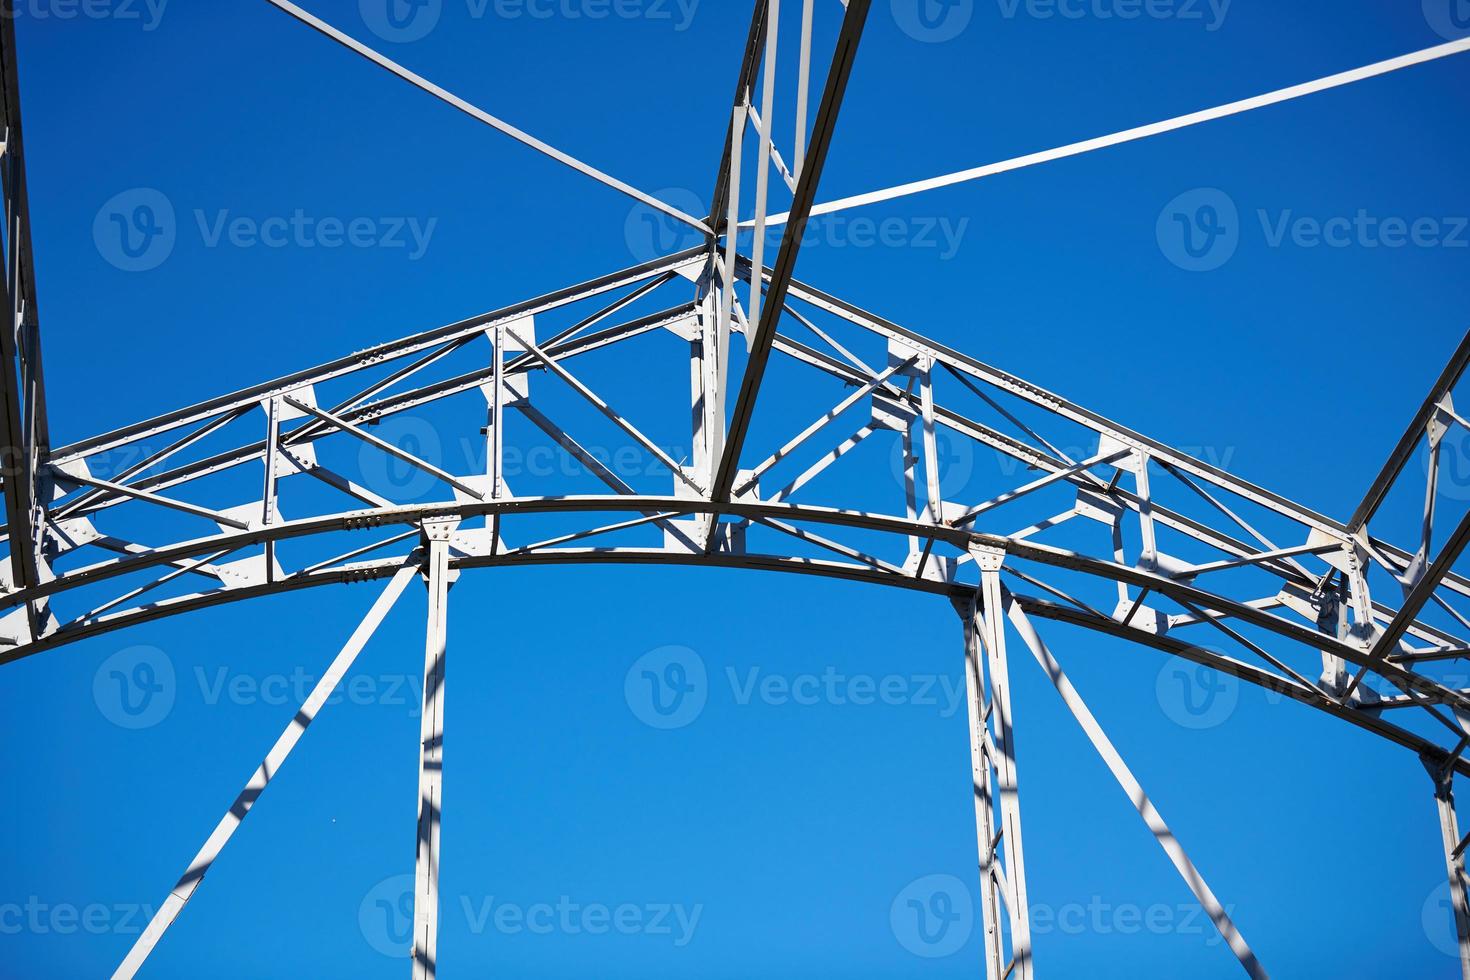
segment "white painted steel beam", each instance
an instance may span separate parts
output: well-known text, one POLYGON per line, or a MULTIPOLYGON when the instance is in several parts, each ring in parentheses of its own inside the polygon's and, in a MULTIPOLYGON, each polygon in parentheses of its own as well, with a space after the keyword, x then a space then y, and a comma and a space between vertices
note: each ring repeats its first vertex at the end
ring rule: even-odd
POLYGON ((113 975, 113 980, 129 980, 136 974, 202 882, 205 876, 309 727, 408 584, 419 573, 416 567, 406 564, 395 573, 357 628, 317 683, 229 809, 199 851, 113 975))
POLYGON ((428 594, 418 790, 418 805, 412 949, 411 950, 413 980, 433 980, 436 974, 439 907, 439 869, 442 804, 445 663, 447 648, 447 607, 452 574, 448 562, 450 537, 458 521, 424 522, 424 574, 428 588, 428 594))

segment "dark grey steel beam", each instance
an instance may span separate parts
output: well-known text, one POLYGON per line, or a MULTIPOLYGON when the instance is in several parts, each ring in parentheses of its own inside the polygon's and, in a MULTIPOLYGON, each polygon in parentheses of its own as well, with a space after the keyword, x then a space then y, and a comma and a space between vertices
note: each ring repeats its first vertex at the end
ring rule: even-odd
MULTIPOLYGON (((764 48, 765 32, 765 22, 769 7, 768 0, 757 0, 752 17, 751 25, 731 107, 737 107, 743 104, 746 94, 752 87, 764 48)), ((732 165, 733 135, 730 126, 725 126, 725 143, 712 197, 711 212, 705 223, 718 235, 723 233, 729 196, 729 179, 732 165)))
MULTIPOLYGON (((833 138, 839 114, 870 7, 870 0, 850 0, 839 36, 814 125, 811 142, 801 179, 797 183, 789 220, 784 233, 761 316, 754 333, 737 401, 732 413, 724 449, 711 490, 713 501, 728 501, 739 466, 740 457, 767 364, 809 216, 833 138)), ((760 289, 759 282, 753 280, 751 289, 760 289)), ((771 166, 768 160, 760 160, 760 166, 771 166)))
POLYGON ((0 0, 0 85, 3 89, 4 157, 0 167, 5 179, 5 216, 9 266, 4 273, 4 309, 8 322, 0 331, 0 449, 12 578, 17 587, 35 586, 39 579, 36 555, 39 531, 35 524, 36 467, 45 454, 48 437, 40 359, 38 319, 36 312, 33 257, 31 249, 15 37, 13 0, 0 0))
POLYGON ((1465 336, 1372 484, 1348 523, 1349 532, 1355 533, 1371 520, 1424 435, 1428 424, 1443 397, 1451 391, 1470 362, 1470 331, 1465 336))

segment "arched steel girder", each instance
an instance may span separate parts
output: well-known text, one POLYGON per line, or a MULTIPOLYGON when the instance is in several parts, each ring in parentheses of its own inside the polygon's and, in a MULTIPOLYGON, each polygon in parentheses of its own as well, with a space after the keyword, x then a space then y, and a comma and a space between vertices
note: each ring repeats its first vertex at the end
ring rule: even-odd
MULTIPOLYGON (((1047 474, 1045 480, 1105 497, 1140 523, 1171 529, 1304 591, 1322 586, 1294 558, 1363 547, 1382 564, 1385 556, 1406 568, 1414 555, 1089 411, 1082 406, 799 281, 790 280, 790 300, 829 314, 890 346, 890 368, 881 374, 836 344, 831 354, 777 333, 772 348, 793 361, 912 410, 989 450, 1047 474), (1255 505, 1288 519, 1318 539, 1300 548, 1272 551, 1168 506, 1144 484, 1130 489, 1115 479, 1104 485, 1087 463, 1126 465, 1125 455, 1255 505), (947 369, 974 391, 979 383, 1084 428, 1115 452, 1079 464, 1028 428, 1031 439, 1017 438, 968 417, 896 383, 916 357, 933 366, 917 376, 927 388, 935 368, 947 369), (897 365, 895 348, 910 359, 897 365)), ((336 411, 289 433, 280 432, 279 448, 300 451, 355 424, 369 423, 510 378, 523 377, 634 337, 700 323, 718 286, 718 255, 698 247, 516 304, 375 347, 55 450, 48 464, 57 485, 84 472, 88 457, 183 430, 204 433, 264 407, 376 366, 414 359, 336 411), (497 364, 375 399, 399 380, 483 337, 504 338, 542 314, 627 289, 618 299, 536 347, 497 358, 497 364), (708 299, 655 311, 607 328, 598 324, 671 282, 695 282, 708 299)), ((68 569, 36 584, 0 594, 0 610, 32 606, 69 591, 154 567, 173 567, 263 544, 364 527, 419 524, 426 518, 451 515, 461 519, 567 512, 628 512, 675 517, 724 515, 748 522, 792 521, 871 531, 927 542, 924 559, 938 543, 962 552, 973 545, 1002 549, 1015 558, 1128 586, 1168 598, 1218 617, 1255 626, 1377 674, 1424 703, 1470 712, 1467 696, 1357 645, 1193 584, 1196 577, 1145 564, 1136 566, 995 534, 970 532, 967 519, 906 517, 757 499, 719 500, 641 495, 621 486, 619 497, 511 497, 370 508, 290 520, 148 548, 134 548, 124 557, 68 569)), ((124 491, 151 494, 265 459, 276 444, 267 439, 139 478, 127 486, 73 484, 86 492, 53 504, 51 539, 62 540, 67 520, 90 518, 137 498, 124 491)), ((87 617, 50 631, 33 631, 30 639, 0 653, 0 664, 91 634, 99 622, 123 622, 124 613, 97 619, 87 617)), ((1414 618, 1407 625, 1408 633, 1448 650, 1462 645, 1449 633, 1414 618)), ((1470 582, 1446 566, 1436 582, 1449 592, 1470 596, 1470 582)), ((906 576, 890 564, 875 578, 901 585, 906 576)), ((1372 616, 1387 623, 1398 611, 1373 600, 1372 616)), ((1228 510, 1220 507, 1249 538, 1266 539, 1228 510)), ((1464 360, 1457 354, 1458 367, 1442 383, 1452 387, 1464 360)), ((296 576, 284 575, 273 583, 293 588, 296 576)), ((813 325, 793 307, 786 312, 805 326, 813 325)), ((741 256, 736 268, 748 278, 751 267, 741 256)), ((873 565, 850 567, 872 579, 873 565)), ((1293 687, 1306 687, 1302 675, 1290 675, 1293 687)), ((786 454, 784 446, 763 467, 786 454)))
MULTIPOLYGON (((1179 596, 1215 612, 1246 621, 1313 648, 1325 647, 1357 664, 1367 659, 1361 650, 1272 615, 1144 571, 1032 543, 949 531, 895 517, 804 506, 733 502, 718 509, 706 502, 671 498, 586 497, 419 505, 386 512, 358 511, 190 541, 145 557, 120 559, 47 585, 74 587, 134 571, 272 540, 279 541, 332 531, 400 525, 414 527, 435 519, 466 520, 498 514, 593 512, 726 513, 749 519, 771 518, 852 527, 904 535, 920 532, 1003 550, 1010 556, 1179 596)), ((975 585, 896 574, 863 565, 778 555, 717 553, 706 555, 628 548, 556 549, 493 556, 451 555, 450 564, 455 570, 553 564, 666 564, 773 571, 836 578, 963 599, 974 593, 975 585)), ((1089 610, 1028 596, 1017 597, 1028 613, 1124 639, 1204 665, 1314 707, 1429 758, 1450 758, 1441 746, 1309 687, 1210 649, 1127 625, 1089 610)), ((38 640, 0 652, 0 664, 149 621, 229 603, 333 584, 347 584, 389 577, 414 558, 404 555, 295 575, 264 584, 176 598, 66 627, 38 640)), ((1398 669, 1391 675, 1435 702, 1462 708, 1470 707, 1466 696, 1410 671, 1398 669)), ((1454 771, 1470 776, 1470 761, 1456 755, 1454 771)))
MULTIPOLYGON (((153 549, 144 555, 114 559, 79 569, 36 586, 5 595, 4 609, 129 573, 221 551, 233 552, 248 546, 331 532, 398 525, 417 526, 426 520, 451 517, 463 520, 496 515, 603 512, 657 512, 677 515, 722 514, 749 519, 773 518, 848 527, 942 541, 963 549, 972 543, 1002 549, 1012 556, 1140 587, 1200 604, 1310 646, 1324 648, 1358 664, 1368 659, 1361 649, 1234 600, 1146 570, 1028 541, 1021 541, 893 516, 802 504, 733 501, 725 504, 679 497, 577 496, 540 498, 513 498, 472 502, 445 501, 375 510, 357 510, 285 522, 265 527, 218 534, 153 549)), ((1433 686, 1433 682, 1388 664, 1386 676, 1433 686)), ((0 664, 27 655, 33 644, 22 644, 0 655, 0 664)), ((1470 699, 1448 690, 1442 702, 1470 710, 1470 699)), ((907 577, 889 575, 898 582, 907 577)))

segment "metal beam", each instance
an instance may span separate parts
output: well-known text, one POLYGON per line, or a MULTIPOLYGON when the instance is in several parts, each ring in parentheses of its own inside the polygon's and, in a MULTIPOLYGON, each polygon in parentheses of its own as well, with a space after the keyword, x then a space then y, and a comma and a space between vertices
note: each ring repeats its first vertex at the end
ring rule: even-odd
POLYGON ((1349 531, 1355 533, 1369 522, 1377 511, 1397 477, 1426 433, 1426 428, 1438 410, 1440 403, 1458 382, 1470 360, 1470 332, 1467 332, 1367 492, 1348 523, 1349 531))
POLYGON ((1411 591, 1389 625, 1375 643, 1370 654, 1342 695, 1344 700, 1350 697, 1369 671, 1378 669, 1387 659, 1456 561, 1470 542, 1470 513, 1466 513, 1434 562, 1411 591))
MULTIPOLYGON (((714 501, 728 501, 739 466, 739 461, 788 290, 808 218, 822 174, 870 6, 870 0, 851 0, 844 18, 818 111, 806 162, 794 196, 790 221, 779 248, 763 312, 755 328, 739 395, 731 415, 728 434, 711 492, 714 501)), ((753 293, 760 290, 759 275, 751 278, 753 293)), ((761 167, 769 167, 769 162, 762 158, 761 167)))
POLYGON ((3 0, 3 24, 0 28, 0 43, 3 47, 5 134, 5 155, 10 159, 7 192, 9 231, 19 296, 24 301, 24 316, 19 324, 26 396, 30 404, 29 420, 38 457, 43 459, 49 448, 49 425, 46 406, 39 324, 38 304, 25 158, 18 60, 15 35, 15 0, 3 0))
POLYGON ((993 724, 992 737, 1001 822, 998 831, 1004 855, 1004 877, 1002 883, 1009 919, 1011 942, 1011 974, 1018 980, 1031 980, 1034 974, 1027 881, 1025 869, 1008 656, 999 577, 999 562, 993 552, 971 551, 982 564, 981 579, 982 620, 979 626, 986 653, 993 724))
POLYGON ((473 118, 492 127, 531 148, 593 179, 706 234, 713 234, 704 222, 583 162, 477 107, 391 60, 287 0, 266 0, 272 5, 407 82, 473 118))
POLYGON ((707 223, 718 235, 736 227, 738 214, 730 215, 728 227, 722 224, 725 220, 732 186, 738 186, 739 133, 743 131, 745 111, 763 50, 768 0, 755 0, 753 13, 732 103, 735 123, 725 134, 726 139, 712 195, 712 208, 707 223))
MULTIPOLYGON (((758 143, 752 253, 752 262, 759 268, 762 264, 765 246, 766 221, 768 210, 768 192, 773 150, 771 127, 757 124, 758 143)), ((768 7, 762 81, 762 101, 761 112, 769 119, 773 119, 778 65, 778 48, 780 17, 780 0, 765 0, 768 7)), ((750 320, 759 323, 762 296, 759 283, 752 279, 749 297, 750 320)), ((738 230, 733 225, 729 229, 732 237, 738 237, 738 230)))
POLYGON ((428 597, 418 790, 418 808, 412 951, 412 975, 415 980, 433 980, 436 974, 439 901, 439 864, 442 791, 444 683, 447 642, 447 599, 452 574, 449 567, 449 540, 458 521, 426 521, 424 525, 425 551, 424 573, 428 588, 428 597))
POLYGON ((1451 909, 1455 925, 1459 961, 1464 980, 1470 980, 1470 882, 1467 882, 1464 852, 1465 844, 1459 833, 1453 789, 1453 774, 1440 763, 1426 759, 1425 765, 1434 781, 1436 803, 1442 835, 1442 841, 1451 900, 1451 909))
MULTIPOLYGON (((1103 136, 945 175, 852 196, 818 205, 811 213, 821 215, 946 187, 1130 142, 1293 100, 1450 56, 1470 51, 1470 38, 1440 45, 1250 98, 1103 136)), ((787 216, 777 215, 769 219, 772 224, 785 220, 787 216)))
POLYGON ((995 823, 990 742, 987 733, 990 713, 988 700, 985 695, 980 632, 981 613, 978 592, 968 600, 955 602, 964 624, 965 654, 964 668, 967 699, 973 799, 978 849, 983 931, 982 952, 987 980, 1001 980, 1006 961, 1003 942, 1002 911, 998 877, 995 873, 997 833, 995 823))
POLYGON ((1179 873, 1247 973, 1255 980, 1268 980, 1268 975, 1225 910, 1121 756, 1032 625, 1021 606, 1007 593, 1003 599, 1010 620, 1109 769, 1179 873))
POLYGON ((497 325, 506 324, 649 280, 703 261, 706 249, 698 245, 682 252, 620 270, 462 320, 375 345, 307 369, 302 370, 61 447, 54 451, 52 461, 61 464, 113 449, 126 443, 239 408, 252 408, 268 396, 323 382, 378 364, 411 355, 465 337, 481 334, 497 325))
POLYGON ((295 409, 336 427, 340 431, 350 434, 392 456, 441 480, 475 499, 484 499, 483 493, 444 470, 425 461, 393 444, 374 435, 335 414, 287 396, 284 400, 295 409))
POLYGON ((695 481, 690 478, 683 468, 652 440, 635 427, 598 395, 573 375, 562 365, 533 342, 525 339, 507 326, 504 331, 525 349, 535 355, 545 367, 549 369, 602 414, 642 446, 672 472, 674 476, 699 493, 703 493, 703 488, 695 481))
MULTIPOLYGON (((3 275, 5 323, 0 331, 0 454, 0 473, 3 477, 12 582, 19 588, 39 582, 38 550, 41 532, 36 515, 36 473, 49 447, 41 367, 33 259, 30 235, 18 71, 14 30, 14 0, 3 0, 0 10, 0 84, 3 88, 4 145, 0 162, 4 175, 5 265, 3 275)), ((34 608, 29 616, 32 633, 37 632, 41 623, 34 608)))
POLYGON ((333 661, 204 844, 113 975, 113 980, 130 980, 138 971, 202 882, 205 876, 320 711, 417 571, 415 565, 405 565, 396 572, 344 646, 333 661))

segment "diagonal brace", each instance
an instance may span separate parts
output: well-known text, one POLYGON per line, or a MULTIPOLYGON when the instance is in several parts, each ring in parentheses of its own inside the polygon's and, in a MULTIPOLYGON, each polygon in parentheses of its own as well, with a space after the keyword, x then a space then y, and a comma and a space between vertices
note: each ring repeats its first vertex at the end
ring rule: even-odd
POLYGON ((266 787, 274 777, 396 601, 417 572, 416 565, 405 565, 393 577, 250 779, 113 975, 113 980, 130 980, 137 972, 198 887, 220 853, 238 829, 266 787))
POLYGON ((559 150, 464 100, 402 66, 286 0, 266 0, 279 9, 407 82, 479 121, 494 128, 527 146, 587 176, 708 235, 712 233, 705 223, 559 150))
POLYGON ((1253 980, 1267 980, 1268 975, 1225 910, 1096 719, 1073 686, 1060 665, 1034 628, 1020 605, 1008 591, 1002 589, 1002 599, 1006 614, 1113 775, 1233 952, 1253 980))

